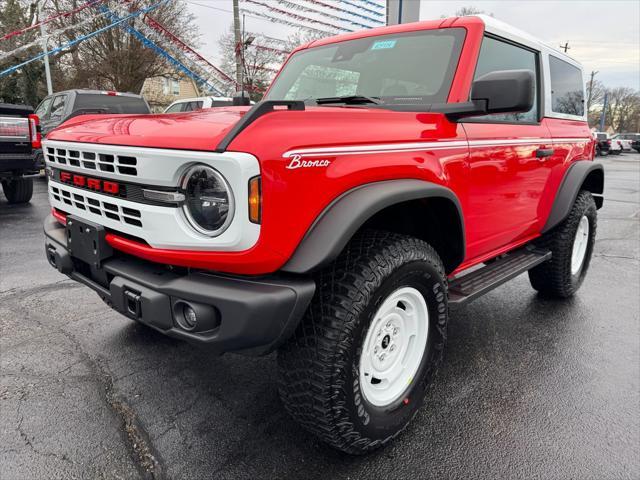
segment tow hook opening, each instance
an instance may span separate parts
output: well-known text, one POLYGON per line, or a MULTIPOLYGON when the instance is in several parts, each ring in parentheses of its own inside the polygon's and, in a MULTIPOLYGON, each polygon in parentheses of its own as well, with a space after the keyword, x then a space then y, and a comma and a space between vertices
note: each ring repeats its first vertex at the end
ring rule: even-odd
POLYGON ((141 317, 141 308, 140 293, 129 290, 125 290, 124 294, 125 300, 125 306, 129 315, 134 318, 137 319, 141 317))
POLYGON ((56 254, 55 247, 54 249, 51 245, 47 246, 47 255, 49 263, 55 268, 58 268, 56 260, 56 254))

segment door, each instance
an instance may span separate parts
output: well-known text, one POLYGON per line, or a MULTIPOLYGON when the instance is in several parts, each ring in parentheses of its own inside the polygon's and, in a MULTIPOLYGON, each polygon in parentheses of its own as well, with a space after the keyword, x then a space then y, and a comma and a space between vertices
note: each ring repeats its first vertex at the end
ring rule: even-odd
POLYGON ((537 79, 534 105, 529 112, 514 114, 493 114, 464 120, 464 128, 468 138, 470 150, 469 165, 469 211, 467 217, 467 259, 479 261, 483 258, 508 249, 535 236, 539 222, 538 208, 551 166, 552 148, 549 131, 540 120, 540 95, 538 91, 540 83, 540 52, 491 36, 485 36, 481 48, 474 78, 499 70, 527 69, 534 72, 537 79))

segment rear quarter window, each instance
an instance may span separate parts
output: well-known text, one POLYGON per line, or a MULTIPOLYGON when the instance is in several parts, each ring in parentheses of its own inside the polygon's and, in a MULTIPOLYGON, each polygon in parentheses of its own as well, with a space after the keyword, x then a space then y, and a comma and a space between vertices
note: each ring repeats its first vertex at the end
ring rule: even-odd
POLYGON ((584 90, 582 72, 577 67, 554 56, 550 55, 549 58, 551 85, 551 89, 552 111, 556 113, 584 116, 584 90))
POLYGON ((93 94, 77 94, 73 112, 80 110, 98 110, 102 113, 125 114, 145 114, 150 113, 149 109, 145 101, 140 97, 135 97, 119 95, 93 94))

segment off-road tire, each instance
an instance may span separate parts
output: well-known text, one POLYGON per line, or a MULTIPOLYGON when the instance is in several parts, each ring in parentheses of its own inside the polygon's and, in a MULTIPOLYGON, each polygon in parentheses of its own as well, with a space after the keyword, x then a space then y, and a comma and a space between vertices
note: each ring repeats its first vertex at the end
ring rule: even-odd
POLYGON ((351 454, 364 454, 387 444, 405 428, 422 404, 426 388, 442 358, 445 343, 448 317, 446 278, 442 262, 433 248, 425 242, 415 238, 383 231, 366 231, 352 240, 335 262, 316 276, 317 292, 297 331, 278 352, 279 393, 286 410, 301 426, 335 448, 351 454), (375 407, 361 394, 358 374, 360 354, 365 336, 380 304, 390 294, 404 286, 417 288, 426 301, 429 319, 429 332, 426 348, 416 374, 399 400, 387 407, 375 407))
POLYGON ((580 191, 568 216, 562 223, 546 234, 536 243, 539 247, 552 252, 552 258, 529 271, 529 279, 534 289, 546 296, 561 298, 571 297, 580 287, 588 270, 594 246, 597 226, 597 211, 595 201, 589 191, 580 191), (581 268, 575 274, 571 274, 571 262, 574 239, 580 220, 585 215, 589 222, 589 231, 587 248, 581 268))
POLYGON ((3 191, 7 199, 8 203, 13 204, 26 203, 31 200, 33 192, 33 179, 21 177, 8 180, 3 180, 2 183, 3 191))

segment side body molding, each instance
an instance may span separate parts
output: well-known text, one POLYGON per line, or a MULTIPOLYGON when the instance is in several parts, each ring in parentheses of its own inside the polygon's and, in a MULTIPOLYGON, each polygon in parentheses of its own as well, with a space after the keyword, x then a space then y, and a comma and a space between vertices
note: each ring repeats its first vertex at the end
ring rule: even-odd
MULTIPOLYGON (((328 264, 337 257, 360 227, 370 218, 387 207, 407 201, 436 197, 447 199, 456 206, 462 234, 462 257, 464 257, 464 225, 462 211, 458 198, 449 188, 433 183, 415 179, 401 179, 371 183, 360 186, 346 192, 333 201, 318 217, 306 233, 293 255, 282 268, 283 271, 294 273, 308 273, 328 264)), ((421 220, 416 217, 416 223, 421 220)))
POLYGON ((585 189, 589 190, 593 195, 598 209, 602 207, 604 200, 602 195, 604 190, 604 169, 602 165, 588 160, 581 160, 573 163, 566 172, 564 178, 556 195, 551 212, 542 231, 544 233, 550 230, 561 222, 568 216, 580 190, 585 189))

